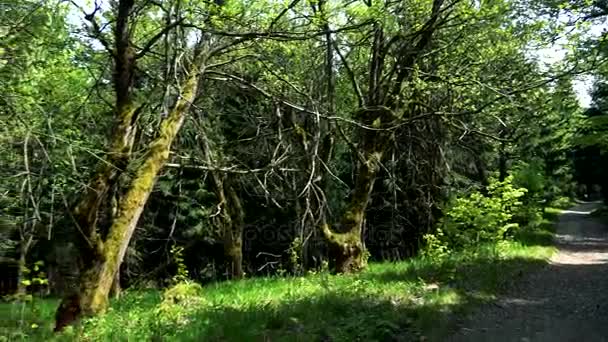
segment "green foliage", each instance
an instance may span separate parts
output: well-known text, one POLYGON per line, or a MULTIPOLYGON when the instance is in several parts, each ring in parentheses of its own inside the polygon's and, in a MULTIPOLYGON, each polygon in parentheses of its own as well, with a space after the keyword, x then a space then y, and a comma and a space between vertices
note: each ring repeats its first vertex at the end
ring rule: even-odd
POLYGON ((564 196, 561 196, 556 198, 552 201, 549 204, 550 207, 565 209, 569 207, 574 203, 572 199, 568 197, 564 196))
POLYGON ((522 227, 529 229, 533 229, 538 227, 542 223, 543 215, 541 207, 533 203, 523 205, 516 209, 513 213, 513 221, 522 227))
POLYGON ((48 280, 46 274, 43 270, 44 262, 40 260, 34 263, 31 267, 31 269, 25 268, 22 273, 28 276, 28 277, 22 280, 22 283, 27 286, 33 285, 36 286, 36 285, 40 286, 48 284, 48 280))
POLYGON ((175 245, 173 245, 170 252, 172 257, 173 262, 176 268, 176 272, 172 278, 172 283, 177 284, 188 281, 189 277, 189 273, 187 267, 184 262, 183 255, 183 247, 175 245))
POLYGON ((513 177, 509 176, 504 182, 494 181, 487 187, 487 194, 475 191, 465 196, 453 198, 445 211, 445 216, 439 226, 437 233, 424 235, 427 243, 427 255, 438 256, 444 256, 449 250, 465 248, 483 243, 500 241, 513 234, 520 226, 512 221, 513 215, 522 205, 521 199, 528 191, 524 188, 518 188, 513 185, 513 177))
POLYGON ((543 217, 541 208, 542 202, 555 195, 547 191, 551 182, 545 174, 543 165, 540 162, 536 161, 531 163, 521 162, 512 169, 513 178, 513 182, 516 186, 524 188, 528 190, 522 198, 523 205, 513 210, 513 221, 526 228, 533 229, 540 225, 543 217))
POLYGON ((192 323, 192 316, 205 302, 203 289, 200 284, 188 281, 178 283, 167 289, 163 293, 163 298, 161 302, 154 311, 157 319, 155 326, 157 327, 156 333, 162 336, 168 333, 174 334, 175 332, 192 323))
POLYGON ((525 162, 520 162, 519 165, 515 166, 512 171, 513 177, 513 182, 516 186, 527 189, 526 195, 526 199, 537 200, 543 196, 547 181, 543 171, 542 165, 538 162, 527 163, 525 162))
POLYGON ((434 234, 427 234, 423 236, 425 244, 421 254, 426 257, 437 260, 441 260, 448 256, 451 252, 450 248, 446 242, 445 234, 441 228, 438 228, 434 234))
POLYGON ((32 306, 23 311, 23 319, 27 326, 17 327, 20 307, 10 304, 0 304, 0 314, 10 324, 8 332, 15 340, 42 341, 57 339, 64 341, 166 340, 179 341, 205 340, 244 341, 269 339, 273 341, 295 341, 329 339, 340 341, 362 340, 369 341, 383 341, 401 338, 408 340, 432 339, 443 340, 444 334, 451 330, 451 317, 463 315, 481 302, 491 301, 504 285, 523 271, 530 271, 544 264, 553 251, 551 247, 509 240, 498 244, 485 244, 451 254, 442 260, 420 257, 397 263, 372 263, 367 271, 358 275, 338 276, 325 273, 301 277, 248 279, 244 281, 212 284, 204 287, 193 283, 180 283, 168 289, 161 295, 156 291, 147 292, 127 291, 104 315, 85 321, 83 329, 78 328, 54 337, 52 331, 53 311, 57 304, 55 300, 38 301, 35 315, 32 306), (33 323, 39 324, 35 330, 28 327, 33 323))
POLYGON ((38 299, 28 303, 24 302, 0 302, 0 318, 2 321, 2 334, 0 334, 0 341, 48 341, 53 339, 52 331, 54 314, 57 304, 56 300, 38 299))
POLYGON ((289 251, 289 262, 291 267, 294 274, 300 274, 302 271, 301 257, 302 253, 302 240, 300 237, 296 237, 292 242, 289 251))
POLYGON ((91 87, 96 83, 92 74, 98 74, 100 68, 84 63, 95 63, 95 58, 85 53, 85 43, 72 34, 73 28, 67 21, 68 5, 60 1, 47 1, 41 2, 25 0, 3 2, 0 17, 0 95, 0 144, 2 151, 0 158, 0 199, 3 203, 0 216, 12 223, 11 231, 1 233, 0 254, 17 254, 16 246, 26 243, 31 237, 34 248, 27 253, 30 260, 48 258, 48 249, 44 249, 51 237, 64 234, 68 229, 63 225, 54 226, 61 210, 71 201, 72 194, 79 192, 91 170, 91 157, 100 154, 99 148, 103 141, 103 131, 111 120, 106 116, 103 101, 91 95, 91 87))
MULTIPOLYGON (((145 104, 138 119, 131 159, 117 185, 127 186, 170 103, 180 98, 176 91, 193 53, 194 39, 204 37, 200 52, 213 51, 200 78, 205 87, 196 98, 180 135, 168 153, 172 164, 159 178, 123 262, 128 284, 141 275, 174 285, 164 293, 162 301, 121 309, 133 295, 116 304, 116 311, 91 321, 83 340, 112 339, 152 340, 176 336, 185 339, 263 339, 387 340, 409 334, 412 323, 392 318, 457 306, 465 297, 449 289, 427 295, 424 284, 456 279, 456 261, 474 265, 484 243, 493 244, 484 260, 496 261, 517 246, 499 241, 541 221, 537 201, 568 196, 565 190, 571 181, 567 151, 572 147, 573 117, 579 110, 569 78, 561 77, 553 84, 547 84, 547 71, 530 57, 529 48, 541 44, 551 23, 519 14, 518 1, 446 2, 432 23, 432 1, 411 0, 400 2, 341 2, 229 1, 220 6, 212 2, 182 1, 141 2, 130 16, 131 47, 151 49, 139 57, 133 86, 135 102, 145 104), (415 259, 403 266, 351 278, 332 277, 323 271, 308 278, 257 280, 223 284, 202 296, 199 286, 188 281, 223 262, 223 254, 197 248, 221 244, 220 221, 228 211, 215 195, 211 171, 223 182, 230 174, 248 220, 243 239, 245 265, 255 271, 256 252, 270 249, 288 260, 292 274, 301 275, 310 260, 302 260, 321 219, 333 220, 350 205, 348 198, 357 189, 372 197, 392 235, 412 234, 400 241, 416 241, 436 223, 436 233, 426 235, 425 259, 415 259), (368 146, 383 167, 364 184, 356 177, 368 146), (514 174, 504 182, 492 181, 486 192, 464 192, 465 186, 483 184, 500 163, 501 172, 514 174), (447 174, 461 180, 437 224, 447 174), (418 276, 391 286, 365 277, 390 278, 390 272, 418 276), (367 123, 359 114, 381 112, 392 111, 390 122, 374 116, 367 123), (164 31, 168 22, 185 25, 164 31), (167 251, 167 237, 176 243, 167 251), (454 251, 473 249, 472 255, 454 251), (399 285, 408 289, 406 294, 398 292, 399 285), (326 24, 333 32, 322 34, 326 24), (427 300, 417 307, 416 298, 427 300), (365 325, 374 316, 374 326, 365 325)), ((56 222, 61 216, 69 223, 68 209, 106 153, 107 138, 113 119, 112 66, 112 54, 93 44, 94 25, 83 19, 88 32, 77 32, 66 1, 9 1, 8 10, 0 13, 0 105, 1 127, 0 181, 1 209, 0 254, 13 254, 20 241, 33 237, 32 261, 48 253, 41 242, 57 237, 76 240, 81 233, 56 222)), ((104 37, 111 42, 116 5, 95 10, 104 37)), ((589 120, 595 133, 602 134, 600 120, 589 120)), ((45 277, 28 275, 26 282, 34 283, 45 277)), ((99 212, 100 227, 111 213, 99 212)), ((219 272, 211 271, 208 280, 216 280, 219 272)), ((362 219, 371 228, 376 228, 372 219, 362 219)), ((276 273, 289 274, 282 266, 276 273)), ((363 264, 371 255, 365 250, 363 264)))
POLYGON ((24 292, 19 292, 4 297, 4 300, 10 303, 12 309, 16 309, 19 314, 15 316, 19 329, 15 333, 10 340, 26 340, 32 336, 36 336, 40 329, 46 330, 46 323, 41 319, 48 313, 43 306, 45 299, 42 298, 45 289, 48 285, 48 280, 46 274, 43 269, 44 265, 43 261, 37 261, 29 267, 22 265, 21 273, 22 277, 20 280, 23 287, 24 292), (31 290, 38 289, 39 293, 31 290))
POLYGON ((26 265, 21 265, 21 280, 20 278, 21 285, 25 291, 6 296, 5 299, 10 301, 25 302, 33 302, 37 297, 37 295, 44 293, 44 289, 48 286, 48 281, 47 276, 43 269, 44 265, 44 261, 37 261, 29 267, 26 265), (40 293, 29 291, 27 290, 33 288, 38 289, 40 293))

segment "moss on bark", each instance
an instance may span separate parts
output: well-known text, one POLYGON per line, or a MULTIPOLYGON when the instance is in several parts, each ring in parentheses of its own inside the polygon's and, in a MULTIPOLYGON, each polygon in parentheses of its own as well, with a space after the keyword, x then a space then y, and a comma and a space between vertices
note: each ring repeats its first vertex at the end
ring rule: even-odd
POLYGON ((366 261, 364 257, 364 247, 360 231, 356 229, 343 233, 333 232, 327 224, 322 225, 323 232, 329 247, 333 270, 337 273, 351 273, 359 271, 366 267, 366 261))
MULTIPOLYGON (((155 183, 158 173, 164 165, 168 158, 171 145, 183 123, 185 116, 196 96, 198 81, 200 73, 194 71, 182 89, 181 96, 170 113, 161 124, 158 136, 150 145, 144 160, 138 169, 127 192, 120 202, 119 208, 103 244, 99 246, 99 253, 86 270, 82 277, 77 301, 80 308, 70 322, 62 322, 63 326, 68 325, 78 319, 80 315, 93 315, 106 311, 109 293, 137 223, 155 183)), ((60 306, 59 310, 66 309, 73 309, 69 303, 60 306)), ((58 317, 62 315, 58 310, 58 317)))
MULTIPOLYGON (((349 204, 341 218, 340 224, 333 230, 326 223, 321 227, 330 250, 330 258, 334 271, 338 273, 347 273, 356 272, 366 267, 365 250, 363 236, 366 209, 374 186, 379 167, 387 145, 390 139, 390 135, 384 131, 362 129, 359 134, 362 161, 360 160, 357 168, 358 172, 355 181, 355 187, 351 195, 349 204)), ((375 122, 381 122, 386 124, 392 121, 388 119, 392 114, 387 108, 374 109, 364 110, 357 113, 366 124, 370 125, 375 122)))

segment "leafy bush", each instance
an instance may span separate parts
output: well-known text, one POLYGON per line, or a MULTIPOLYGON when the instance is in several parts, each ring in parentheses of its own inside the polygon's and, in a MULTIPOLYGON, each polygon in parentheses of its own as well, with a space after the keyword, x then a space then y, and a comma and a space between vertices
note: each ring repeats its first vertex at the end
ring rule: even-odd
POLYGON ((175 245, 173 245, 170 252, 174 263, 176 267, 176 272, 171 281, 173 284, 177 284, 187 282, 189 278, 189 273, 184 261, 183 252, 183 247, 175 245))
POLYGON ((189 281, 176 284, 164 291, 162 301, 157 307, 155 311, 159 330, 168 330, 173 331, 178 330, 190 323, 190 317, 206 303, 202 295, 203 289, 200 284, 189 281))
POLYGON ((430 256, 439 256, 444 255, 453 249, 461 249, 484 242, 496 242, 512 235, 519 229, 519 224, 513 221, 514 212, 518 211, 522 205, 521 199, 526 193, 528 189, 515 187, 512 183, 514 178, 510 176, 503 182, 493 181, 488 187, 486 195, 476 191, 465 196, 453 198, 448 205, 443 218, 436 233, 424 235, 427 244, 425 253, 430 256))
POLYGON ((512 172, 513 178, 513 183, 515 186, 527 189, 527 193, 525 197, 525 202, 538 201, 544 196, 549 185, 543 170, 543 165, 539 162, 534 162, 528 163, 520 162, 514 169, 512 172))
POLYGON ((520 163, 513 169, 513 182, 516 186, 525 188, 529 191, 521 199, 523 205, 513 212, 514 216, 513 221, 521 225, 531 229, 535 229, 541 225, 543 221, 543 217, 542 206, 547 206, 559 208, 569 207, 571 200, 563 195, 570 193, 570 187, 566 184, 553 178, 548 177, 545 173, 543 164, 539 161, 528 163, 520 163))
POLYGON ((521 226, 525 226, 528 228, 534 229, 541 225, 543 221, 543 217, 542 210, 536 203, 532 203, 520 206, 513 212, 513 222, 514 222, 521 226))
POLYGON ((571 198, 563 196, 561 196, 556 198, 548 205, 551 207, 563 209, 571 206, 573 202, 572 202, 571 198))

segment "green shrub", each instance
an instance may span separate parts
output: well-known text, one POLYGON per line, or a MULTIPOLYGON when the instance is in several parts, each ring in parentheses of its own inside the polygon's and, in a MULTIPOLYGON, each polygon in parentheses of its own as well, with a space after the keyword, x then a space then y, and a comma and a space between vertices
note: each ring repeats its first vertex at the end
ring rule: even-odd
POLYGON ((523 199, 525 203, 531 203, 540 200, 547 194, 549 185, 543 170, 543 165, 539 162, 535 162, 527 163, 521 162, 513 169, 513 183, 515 186, 527 189, 527 194, 523 199))
POLYGON ((547 177, 544 170, 544 166, 540 160, 528 163, 521 162, 513 169, 513 184, 518 187, 526 188, 529 191, 521 199, 523 205, 513 212, 514 216, 513 221, 530 229, 536 229, 543 223, 543 212, 542 207, 545 206, 560 208, 565 208, 569 206, 571 202, 570 198, 563 195, 570 193, 570 188, 563 180, 547 177))
POLYGON ((189 281, 185 281, 177 284, 169 288, 164 291, 162 301, 157 307, 155 311, 157 320, 157 327, 159 331, 175 331, 189 324, 194 312, 201 309, 205 302, 203 295, 203 289, 200 284, 189 281))
POLYGON ((513 213, 513 221, 521 226, 525 226, 529 228, 534 229, 538 227, 542 224, 543 220, 543 216, 542 209, 538 206, 534 204, 526 204, 518 207, 513 213))
POLYGON ((513 177, 509 176, 504 182, 493 181, 488 187, 486 195, 476 191, 471 193, 467 196, 453 198, 448 205, 444 217, 440 223, 439 228, 435 234, 425 235, 426 247, 425 254, 432 256, 441 256, 454 249, 461 249, 482 243, 499 241, 515 234, 520 225, 513 220, 513 214, 522 208, 521 198, 526 194, 527 189, 513 186, 513 177))
POLYGON ((171 280, 172 284, 177 284, 185 282, 189 279, 189 273, 187 268, 184 262, 183 251, 183 247, 175 245, 173 245, 170 251, 173 261, 176 267, 176 273, 171 280))
POLYGON ((570 207, 572 205, 572 201, 569 197, 561 196, 560 196, 551 201, 549 205, 551 207, 563 209, 570 207))
POLYGON ((422 255, 429 258, 434 259, 442 259, 447 256, 450 252, 449 248, 445 242, 445 235, 440 227, 434 234, 428 234, 424 235, 425 247, 422 251, 422 255))

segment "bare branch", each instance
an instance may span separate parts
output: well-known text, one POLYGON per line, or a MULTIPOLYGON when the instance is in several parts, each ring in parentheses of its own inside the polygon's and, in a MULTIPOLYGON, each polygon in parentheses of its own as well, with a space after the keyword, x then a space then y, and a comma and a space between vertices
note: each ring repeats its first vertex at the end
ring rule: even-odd
POLYGON ((209 171, 226 173, 239 174, 249 174, 266 172, 270 171, 275 170, 283 172, 303 172, 302 170, 291 168, 278 168, 274 165, 270 165, 266 167, 253 169, 240 169, 236 166, 224 167, 217 167, 201 165, 186 165, 174 163, 168 163, 164 166, 171 168, 190 170, 209 171))
POLYGON ((268 30, 268 31, 272 31, 272 29, 277 22, 290 10, 296 6, 299 2, 301 0, 292 0, 292 2, 277 15, 270 24, 268 30))
POLYGON ((342 63, 346 70, 348 76, 350 80, 358 100, 358 107, 365 107, 365 102, 364 97, 361 90, 358 82, 352 68, 350 66, 344 55, 343 55, 335 41, 333 43, 334 49, 338 55, 342 63))
POLYGON ((74 1, 70 0, 73 5, 81 11, 84 16, 84 19, 90 22, 92 27, 91 28, 90 36, 98 40, 110 55, 115 56, 115 53, 110 44, 103 34, 102 29, 97 22, 95 18, 95 14, 102 8, 95 0, 95 8, 91 13, 87 13, 84 8, 79 5, 74 1))
POLYGON ((165 35, 171 30, 176 27, 180 25, 183 21, 183 19, 179 19, 179 20, 173 22, 167 25, 149 40, 148 41, 141 50, 137 53, 135 58, 138 59, 144 57, 146 53, 148 53, 154 45, 155 44, 165 35))

